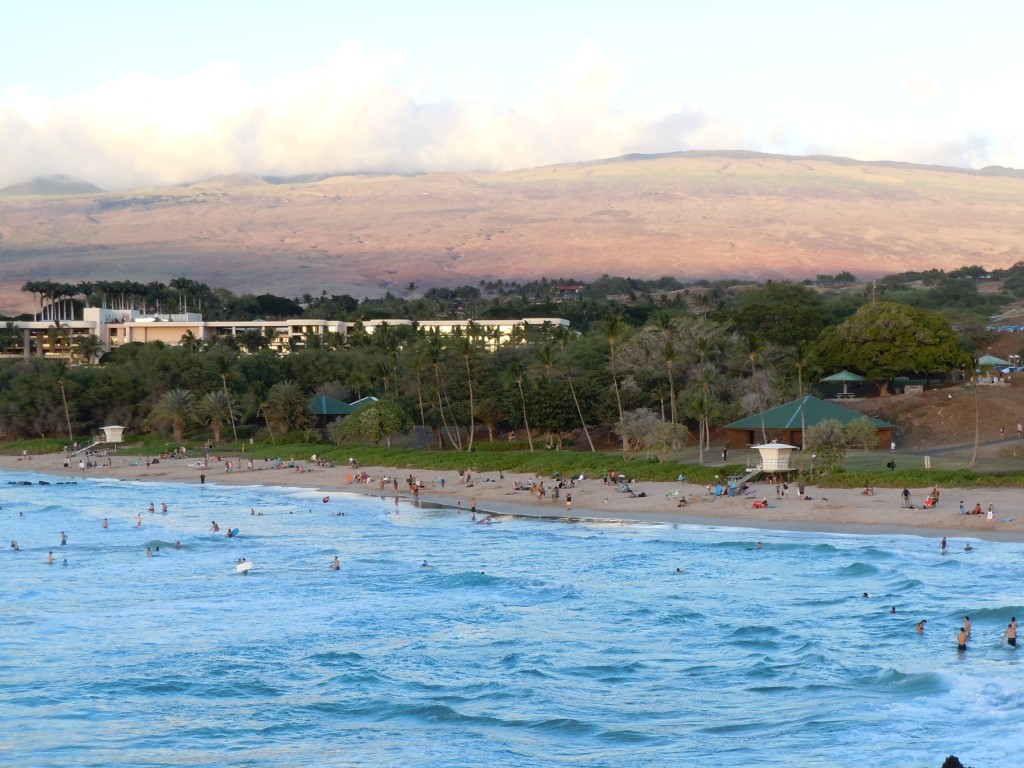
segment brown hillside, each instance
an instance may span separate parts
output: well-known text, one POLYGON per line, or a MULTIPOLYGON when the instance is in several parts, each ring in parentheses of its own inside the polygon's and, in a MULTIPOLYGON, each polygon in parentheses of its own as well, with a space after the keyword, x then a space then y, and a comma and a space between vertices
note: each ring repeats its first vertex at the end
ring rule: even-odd
POLYGON ((738 153, 686 153, 556 166, 496 174, 433 174, 410 177, 335 177, 309 183, 271 184, 254 177, 232 176, 188 187, 76 196, 0 198, 0 311, 30 308, 31 298, 18 290, 27 280, 48 279, 70 282, 95 279, 168 280, 181 274, 232 290, 299 295, 322 290, 363 296, 401 290, 412 281, 422 288, 471 282, 484 278, 531 279, 539 276, 593 278, 605 273, 650 277, 799 278, 848 270, 862 278, 900 271, 979 264, 989 268, 1007 267, 1021 259, 1024 230, 1024 178, 916 166, 862 163, 834 158, 799 158, 738 153))
MULTIPOLYGON (((870 398, 843 402, 850 407, 897 425, 896 440, 900 449, 913 450, 956 445, 973 445, 975 438, 975 400, 973 387, 959 385, 946 388, 927 391, 923 394, 907 394, 881 398, 870 398)), ((991 443, 998 441, 1000 427, 1004 428, 1007 441, 1014 441, 1016 424, 1024 421, 1024 374, 1011 375, 1011 386, 982 386, 978 388, 977 412, 979 416, 979 434, 986 451, 1001 450, 1006 446, 991 443)))

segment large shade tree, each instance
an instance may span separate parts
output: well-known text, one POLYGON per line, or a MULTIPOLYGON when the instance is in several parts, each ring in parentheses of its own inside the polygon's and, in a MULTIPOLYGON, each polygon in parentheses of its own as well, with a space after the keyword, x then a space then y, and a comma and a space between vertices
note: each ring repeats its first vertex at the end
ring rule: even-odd
POLYGON ((837 326, 825 329, 812 349, 822 369, 847 369, 861 373, 877 386, 881 395, 888 395, 894 378, 901 375, 914 374, 927 376, 946 373, 960 364, 964 358, 957 337, 944 317, 936 312, 891 302, 879 302, 865 305, 837 326))

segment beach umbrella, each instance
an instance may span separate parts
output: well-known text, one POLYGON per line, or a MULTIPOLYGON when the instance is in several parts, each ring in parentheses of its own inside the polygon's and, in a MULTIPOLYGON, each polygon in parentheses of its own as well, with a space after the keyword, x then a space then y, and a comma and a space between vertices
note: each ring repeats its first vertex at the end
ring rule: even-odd
POLYGON ((848 387, 849 382, 861 382, 866 380, 866 377, 860 375, 846 370, 844 370, 831 375, 820 380, 821 382, 842 383, 843 387, 842 395, 849 396, 848 387))

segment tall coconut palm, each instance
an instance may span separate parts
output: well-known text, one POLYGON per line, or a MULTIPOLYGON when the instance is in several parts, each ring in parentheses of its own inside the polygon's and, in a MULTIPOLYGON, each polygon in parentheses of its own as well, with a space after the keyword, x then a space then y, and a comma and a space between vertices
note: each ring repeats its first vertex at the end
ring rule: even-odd
POLYGON ((586 424, 573 382, 568 356, 566 350, 566 346, 570 333, 565 329, 561 327, 556 335, 556 339, 559 345, 566 372, 567 379, 575 406, 580 419, 581 425, 588 442, 591 452, 597 452, 593 443, 586 424))
POLYGON ((525 367, 521 361, 516 360, 510 363, 507 367, 507 371, 517 385, 520 396, 524 423, 530 452, 534 451, 531 432, 527 414, 525 395, 523 385, 525 374, 525 367))
POLYGON ((434 371, 438 402, 438 409, 442 420, 442 424, 450 442, 462 451, 462 441, 458 426, 455 421, 447 395, 443 373, 444 342, 438 328, 433 328, 427 337, 427 356, 434 371), (445 415, 445 406, 446 402, 448 412, 452 417, 452 429, 449 429, 447 419, 445 415))
POLYGON ((746 356, 751 368, 751 376, 757 398, 758 406, 760 412, 762 437, 764 443, 768 442, 766 430, 766 424, 763 400, 761 388, 758 381, 758 363, 761 362, 763 355, 763 345, 756 339, 752 337, 748 337, 747 344, 746 356))
POLYGON ((229 352, 225 351, 218 354, 214 359, 214 363, 218 374, 222 381, 222 389, 224 397, 228 407, 228 413, 234 441, 238 440, 234 410, 231 397, 228 390, 227 380, 235 368, 236 360, 229 352))
POLYGON ((179 388, 167 391, 161 396, 153 410, 150 418, 157 424, 169 424, 172 428, 175 440, 178 444, 182 443, 184 428, 194 419, 195 403, 192 393, 185 389, 179 388))
POLYGON ((472 336, 468 334, 457 339, 457 347, 465 363, 469 401, 469 431, 467 447, 467 451, 472 452, 473 447, 476 417, 473 384, 473 376, 471 364, 476 348, 472 336))
MULTIPOLYGON (((616 343, 622 339, 626 326, 620 313, 613 313, 605 318, 599 325, 600 330, 608 342, 610 353, 610 368, 617 405, 619 422, 621 424, 623 420, 623 408, 617 376, 616 355, 616 343)), ((623 433, 622 438, 622 445, 623 455, 626 455, 628 448, 627 438, 623 433)))

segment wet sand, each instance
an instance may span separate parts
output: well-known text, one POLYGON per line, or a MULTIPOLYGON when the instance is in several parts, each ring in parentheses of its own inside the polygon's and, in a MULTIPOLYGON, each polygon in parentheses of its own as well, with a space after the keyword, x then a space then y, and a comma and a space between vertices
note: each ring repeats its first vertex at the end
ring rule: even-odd
MULTIPOLYGON (((485 514, 689 524, 760 529, 859 534, 899 534, 999 541, 1024 541, 1024 516, 1017 511, 1024 505, 1024 489, 972 489, 940 488, 941 504, 930 510, 921 507, 932 487, 910 489, 916 509, 903 508, 902 489, 877 489, 871 497, 856 489, 836 489, 807 486, 807 499, 798 499, 796 485, 791 486, 787 498, 776 498, 775 484, 754 482, 752 496, 733 497, 709 495, 705 486, 671 482, 638 482, 631 485, 633 492, 647 495, 633 498, 598 479, 585 479, 573 489, 563 489, 557 501, 548 496, 541 500, 527 490, 514 490, 517 481, 527 486, 541 478, 524 473, 472 473, 472 485, 454 471, 360 467, 371 479, 367 483, 348 482, 353 473, 347 466, 319 467, 312 462, 296 461, 293 467, 275 468, 270 461, 256 460, 252 470, 247 470, 245 456, 214 461, 204 468, 201 459, 166 459, 149 466, 133 457, 112 457, 112 465, 79 470, 77 457, 65 468, 63 455, 51 454, 29 457, 0 456, 0 470, 46 472, 69 480, 85 477, 103 477, 142 481, 198 483, 203 474, 208 485, 269 485, 313 488, 327 496, 345 493, 380 496, 380 477, 398 478, 400 499, 414 501, 405 479, 411 475, 425 483, 418 501, 464 510, 468 516, 472 500, 476 498, 478 517, 485 514), (959 515, 960 500, 969 509, 980 503, 984 510, 992 503, 995 513, 991 531, 984 515, 959 515), (768 499, 768 509, 753 508, 754 499, 768 499), (566 506, 566 492, 573 494, 571 511, 566 506), (240 469, 225 470, 227 460, 240 469), (688 504, 678 505, 684 496, 688 504)), ((395 494, 393 483, 388 483, 382 494, 392 499, 395 494)), ((543 478, 546 489, 552 487, 552 478, 543 478)))

